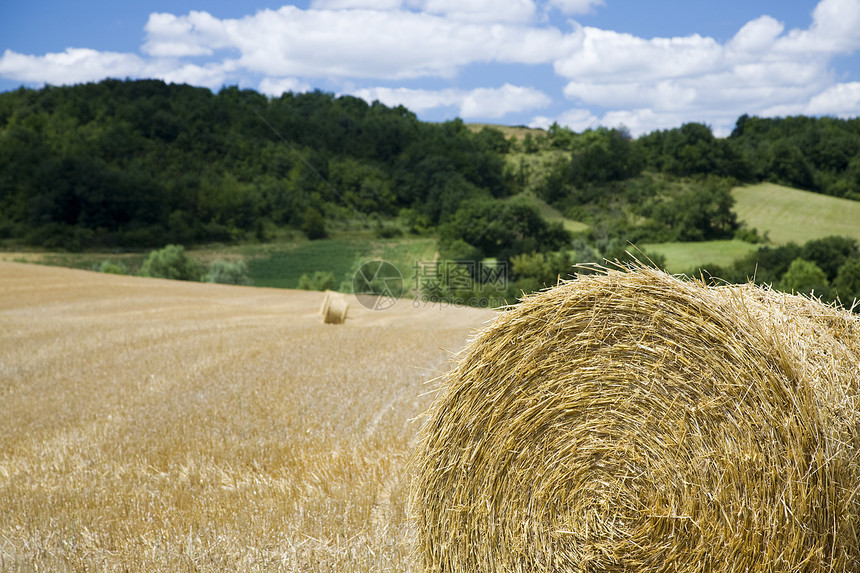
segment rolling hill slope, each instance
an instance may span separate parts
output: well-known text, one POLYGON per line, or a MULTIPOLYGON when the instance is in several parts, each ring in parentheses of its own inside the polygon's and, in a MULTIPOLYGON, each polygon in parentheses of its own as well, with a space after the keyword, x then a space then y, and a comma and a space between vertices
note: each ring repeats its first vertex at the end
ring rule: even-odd
POLYGON ((739 220, 744 221, 749 227, 758 229, 760 233, 767 232, 771 241, 777 244, 784 244, 791 241, 801 244, 809 240, 834 235, 841 235, 860 240, 860 202, 837 198, 769 183, 734 188, 732 192, 736 202, 735 209, 739 220))

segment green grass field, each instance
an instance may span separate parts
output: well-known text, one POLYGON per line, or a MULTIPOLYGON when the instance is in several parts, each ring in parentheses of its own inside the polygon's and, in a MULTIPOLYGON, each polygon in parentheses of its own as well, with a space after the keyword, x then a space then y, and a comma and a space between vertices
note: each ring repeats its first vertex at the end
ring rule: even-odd
POLYGON ((573 233, 582 233, 588 230, 589 226, 581 222, 566 218, 562 213, 541 199, 529 193, 521 193, 514 198, 524 198, 535 206, 539 211, 542 217, 550 222, 561 222, 566 230, 573 233))
MULTIPOLYGON (((758 229, 760 234, 767 233, 772 245, 781 245, 792 241, 801 245, 810 240, 833 235, 845 236, 860 240, 860 202, 852 201, 786 187, 769 183, 734 188, 732 192, 736 202, 734 209, 739 221, 743 221, 748 227, 758 229)), ((697 243, 666 243, 641 245, 644 250, 661 254, 666 257, 668 272, 688 272, 700 265, 711 263, 724 266, 754 250, 760 246, 736 241, 713 241, 697 243)))
POLYGON ((372 260, 384 260, 394 265, 407 281, 413 276, 413 266, 417 261, 434 261, 437 241, 433 238, 415 238, 380 240, 358 240, 343 238, 301 242, 272 246, 261 252, 248 251, 250 277, 255 286, 286 288, 296 288, 302 275, 306 273, 312 274, 316 271, 329 271, 333 273, 337 282, 336 287, 343 281, 351 281, 353 274, 362 263, 372 260))
MULTIPOLYGON (((305 240, 279 243, 200 247, 188 251, 191 256, 205 265, 217 260, 246 261, 252 285, 260 287, 296 288, 302 275, 306 273, 311 275, 316 271, 331 271, 335 276, 335 289, 344 281, 351 282, 353 274, 362 263, 373 260, 385 260, 399 269, 407 285, 414 275, 414 264, 421 261, 434 261, 436 254, 436 239, 432 237, 413 237, 393 239, 379 239, 363 237, 343 237, 313 241, 305 240)), ((33 252, 0 253, 0 260, 18 261, 89 270, 103 261, 122 262, 133 275, 138 269, 147 253, 55 253, 33 252)))
POLYGON ((681 273, 691 271, 700 265, 713 264, 724 266, 729 265, 735 260, 758 248, 759 246, 737 240, 729 241, 710 241, 691 243, 682 243, 676 242, 640 245, 648 253, 660 254, 666 257, 666 270, 672 273, 681 273))
POLYGON ((785 244, 791 241, 802 244, 810 240, 833 235, 845 236, 860 240, 860 202, 836 198, 768 183, 735 188, 732 192, 736 202, 735 209, 739 220, 744 221, 748 227, 755 228, 761 233, 767 232, 772 243, 777 244, 785 244))

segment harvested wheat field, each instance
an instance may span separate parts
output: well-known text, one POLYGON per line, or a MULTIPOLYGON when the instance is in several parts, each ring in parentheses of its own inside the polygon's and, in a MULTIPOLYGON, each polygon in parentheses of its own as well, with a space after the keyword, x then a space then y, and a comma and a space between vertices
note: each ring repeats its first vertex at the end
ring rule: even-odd
POLYGON ((442 378, 443 389, 428 414, 416 459, 413 503, 422 568, 429 572, 531 571, 616 572, 860 572, 860 321, 856 316, 801 298, 747 286, 707 287, 648 269, 584 276, 533 296, 501 315, 466 348, 456 368, 442 378))
POLYGON ((319 313, 323 294, 134 278, 0 261, 0 571, 415 571, 414 541, 407 523, 408 480, 404 469, 419 425, 411 420, 428 408, 432 399, 424 382, 445 370, 450 351, 462 349, 472 329, 482 326, 494 313, 469 309, 413 309, 407 300, 381 313, 352 304, 345 325, 325 325, 319 313))

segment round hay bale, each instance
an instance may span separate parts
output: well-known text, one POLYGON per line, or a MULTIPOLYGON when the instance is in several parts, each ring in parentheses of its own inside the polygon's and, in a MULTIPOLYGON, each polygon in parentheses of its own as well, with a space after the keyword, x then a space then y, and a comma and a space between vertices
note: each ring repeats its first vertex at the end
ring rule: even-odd
POLYGON ((328 303, 323 305, 323 322, 326 324, 342 324, 346 321, 348 310, 348 304, 344 296, 333 292, 331 295, 327 297, 328 303))
POLYGON ((411 504, 424 571, 655 571, 690 572, 767 571, 860 571, 860 458, 860 414, 860 323, 855 315, 810 300, 747 285, 708 287, 645 268, 585 276, 532 296, 503 313, 468 345, 456 367, 442 378, 442 389, 429 413, 416 454, 411 504))
POLYGON ((324 295, 319 312, 320 315, 325 316, 331 301, 332 291, 328 290, 324 290, 324 295))

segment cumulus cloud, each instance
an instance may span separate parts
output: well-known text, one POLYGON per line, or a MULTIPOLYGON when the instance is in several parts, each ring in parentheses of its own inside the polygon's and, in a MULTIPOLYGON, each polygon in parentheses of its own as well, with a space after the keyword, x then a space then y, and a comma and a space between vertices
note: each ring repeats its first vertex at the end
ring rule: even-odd
POLYGON ((532 88, 506 84, 499 88, 478 88, 471 90, 452 89, 432 90, 381 87, 355 90, 353 94, 369 102, 378 101, 390 106, 403 105, 413 111, 420 113, 431 109, 445 107, 455 107, 459 109, 459 114, 463 119, 484 118, 498 119, 510 113, 544 107, 551 102, 551 98, 542 91, 532 88))
POLYGON ((311 91, 313 89, 311 85, 297 78, 265 78, 259 83, 258 91, 263 94, 274 97, 277 97, 286 92, 291 92, 298 93, 311 91))
POLYGON ((668 129, 677 127, 690 120, 682 115, 656 111, 646 108, 611 111, 604 115, 600 122, 604 126, 613 128, 626 127, 632 134, 637 135, 659 129, 668 129))
POLYGON ((533 88, 506 84, 500 88, 480 88, 470 91, 464 98, 461 104, 460 111, 462 117, 467 119, 481 117, 500 118, 513 112, 522 111, 545 107, 551 103, 551 98, 541 91, 533 88))
POLYGON ((793 30, 785 37, 780 40, 778 48, 788 53, 846 53, 860 48, 860 36, 857 32, 860 27, 860 3, 856 0, 820 0, 813 12, 813 23, 807 30, 793 30))
POLYGON ((537 8, 534 0, 312 0, 310 8, 314 10, 407 10, 445 17, 449 19, 473 22, 518 22, 527 23, 534 18, 537 8))
POLYGON ((372 10, 391 10, 403 8, 403 0, 311 0, 310 9, 321 10, 363 9, 372 10))
POLYGON ((749 22, 742 27, 729 43, 727 47, 730 52, 735 52, 741 54, 746 54, 759 53, 772 47, 777 38, 784 31, 784 24, 769 16, 765 15, 749 22))
POLYGON ((856 117, 860 108, 860 82, 851 82, 836 85, 813 97, 805 109, 803 113, 821 115, 833 115, 843 117, 856 117))
POLYGON ((401 88, 376 87, 353 90, 352 94, 370 103, 378 101, 391 107, 402 105, 415 112, 419 113, 441 107, 459 107, 464 97, 461 91, 454 89, 432 90, 401 88))
POLYGON ((725 44, 697 35, 669 38, 642 38, 607 30, 586 27, 581 29, 582 38, 578 48, 554 63, 557 74, 570 80, 564 88, 564 96, 581 104, 610 108, 601 121, 625 123, 633 131, 655 129, 676 118, 714 123, 716 132, 726 131, 726 114, 795 112, 826 113, 846 108, 852 89, 848 88, 829 92, 833 76, 828 64, 834 56, 851 52, 860 46, 860 2, 856 0, 822 0, 816 7, 809 29, 784 32, 784 24, 769 16, 762 16, 747 23, 725 44))
POLYGON ((161 62, 160 66, 154 67, 152 72, 147 76, 159 78, 169 83, 186 84, 206 87, 214 90, 223 86, 232 79, 237 68, 236 63, 229 60, 222 63, 211 63, 202 65, 192 64, 184 64, 175 68, 172 62, 161 62))
POLYGON ((439 15, 458 20, 473 22, 519 22, 528 23, 534 18, 536 11, 536 4, 531 0, 412 0, 407 3, 422 12, 439 15))
POLYGON ((699 73, 705 69, 712 69, 719 61, 722 49, 715 40, 697 35, 685 37, 644 39, 627 34, 587 27, 582 30, 582 38, 578 49, 555 62, 555 69, 558 74, 568 78, 587 77, 595 80, 608 79, 613 81, 652 80, 663 78, 682 77, 699 73))
POLYGON ((836 83, 831 65, 833 58, 860 49, 860 0, 819 0, 807 28, 786 30, 783 23, 766 14, 748 22, 727 42, 695 34, 680 37, 648 38, 576 24, 564 32, 546 22, 546 11, 553 10, 570 15, 586 13, 603 4, 603 0, 312 0, 307 10, 290 5, 233 19, 223 19, 198 10, 185 14, 153 13, 147 20, 141 54, 104 52, 77 47, 45 55, 27 55, 8 50, 0 58, 1 77, 32 83, 74 83, 112 77, 153 77, 215 88, 228 82, 258 83, 260 91, 273 96, 286 91, 305 91, 323 82, 368 99, 394 105, 403 104, 417 112, 451 108, 465 118, 500 118, 552 106, 555 95, 568 99, 571 110, 534 117, 534 124, 558 122, 571 127, 625 123, 634 134, 695 120, 712 124, 717 134, 726 132, 739 114, 808 113, 850 115, 858 107, 857 82, 836 83), (372 84, 431 78, 444 82, 487 65, 512 64, 537 75, 537 65, 552 70, 565 84, 560 95, 509 82, 498 88, 444 89, 370 88, 372 84))
POLYGON ((265 10, 241 19, 218 20, 204 12, 192 12, 185 16, 152 15, 147 25, 146 53, 157 56, 174 56, 207 54, 226 49, 239 53, 239 63, 248 70, 274 76, 398 79, 422 77, 452 77, 464 66, 478 62, 544 63, 563 52, 567 43, 559 30, 507 24, 484 24, 445 18, 424 12, 368 10, 302 10, 290 5, 275 11, 265 10))
POLYGON ((98 80, 108 77, 118 78, 141 75, 152 69, 144 59, 134 54, 98 51, 84 48, 70 48, 63 52, 47 54, 40 56, 21 54, 7 49, 0 59, 0 75, 17 81, 39 83, 64 84, 77 83, 98 80))
POLYGON ((534 117, 529 123, 529 127, 546 129, 554 123, 557 123, 562 126, 580 132, 596 126, 600 124, 599 118, 587 109, 576 108, 565 111, 557 117, 539 116, 534 117))

